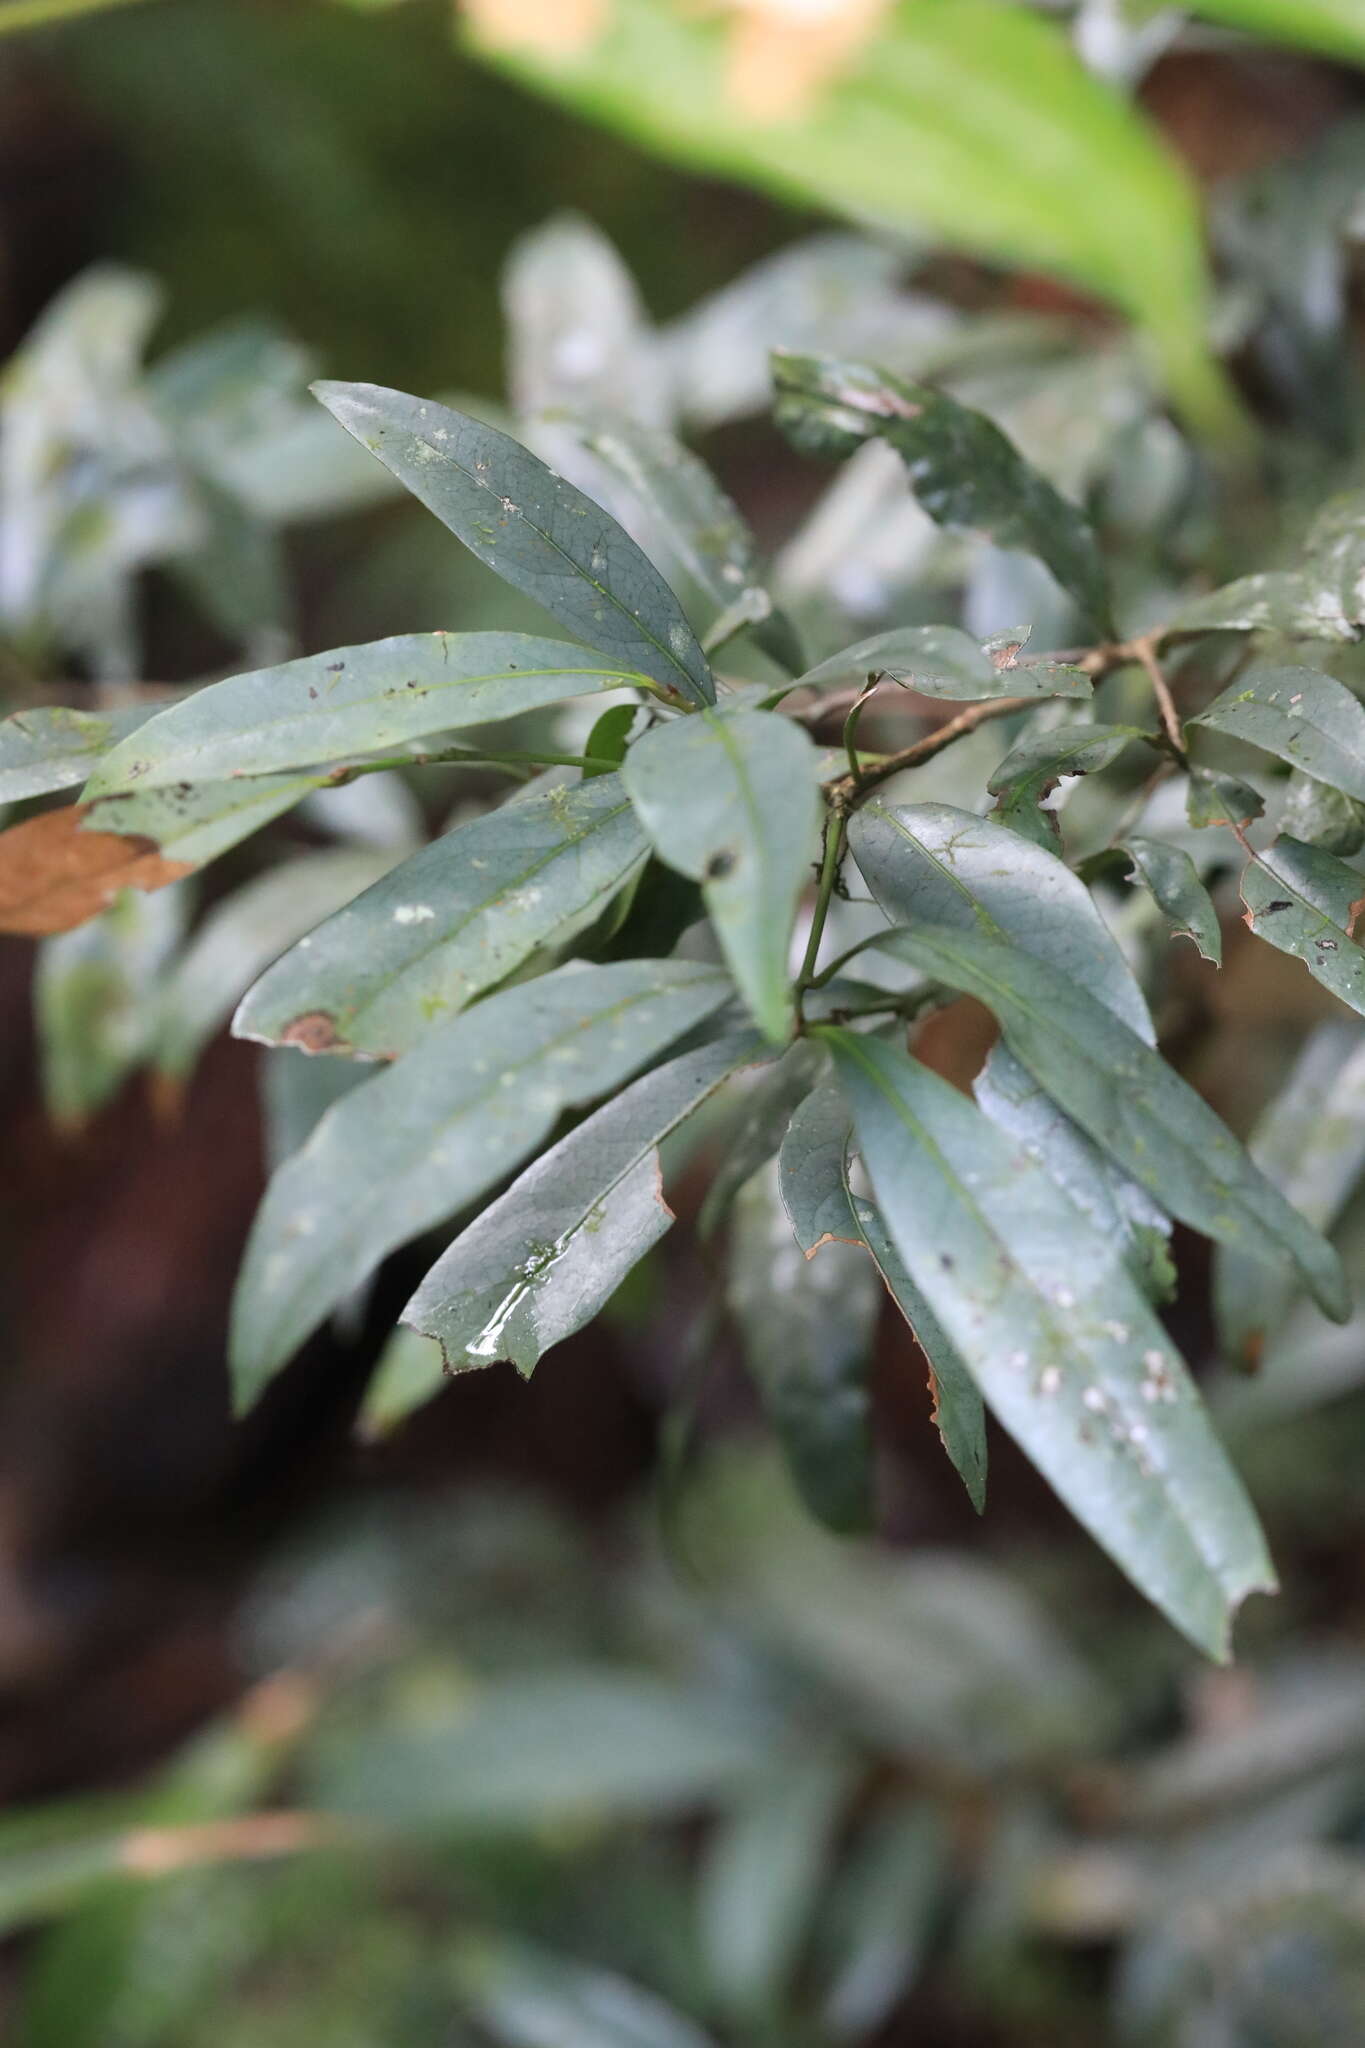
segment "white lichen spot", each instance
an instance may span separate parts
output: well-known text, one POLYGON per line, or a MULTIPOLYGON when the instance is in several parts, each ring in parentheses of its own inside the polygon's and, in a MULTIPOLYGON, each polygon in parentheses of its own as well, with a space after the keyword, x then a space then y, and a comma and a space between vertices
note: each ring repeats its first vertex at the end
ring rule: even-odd
POLYGON ((436 913, 433 905, 420 904, 404 904, 396 906, 392 914, 392 921, 405 927, 434 920, 436 913))
POLYGON ((1012 1370, 1026 1370, 1030 1361, 1028 1352, 1023 1350, 1016 1350, 1008 1355, 1006 1363, 1012 1370))
POLYGON ((1091 1385, 1085 1389, 1082 1396, 1083 1405, 1089 1410, 1097 1413, 1103 1411, 1107 1404, 1107 1397, 1101 1389, 1091 1385))
POLYGON ((1121 1343, 1127 1341, 1130 1334, 1128 1327, 1122 1323, 1115 1320, 1106 1320, 1101 1326, 1105 1333, 1115 1341, 1121 1343))
POLYGON ((1056 1305, 1065 1310, 1074 1307, 1076 1299, 1074 1292, 1066 1286, 1058 1286, 1053 1293, 1053 1299, 1056 1305))
POLYGON ((1062 1371, 1056 1366, 1047 1366, 1041 1373, 1038 1384, 1038 1392, 1046 1397, 1053 1397, 1059 1392, 1062 1381, 1062 1371))

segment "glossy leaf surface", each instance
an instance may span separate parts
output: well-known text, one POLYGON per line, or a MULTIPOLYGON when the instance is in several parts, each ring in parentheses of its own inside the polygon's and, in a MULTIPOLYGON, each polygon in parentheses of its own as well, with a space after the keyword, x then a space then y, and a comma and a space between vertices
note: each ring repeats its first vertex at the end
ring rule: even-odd
POLYGON ((1356 940, 1357 925, 1365 905, 1365 876, 1330 854, 1282 835, 1269 849, 1253 853, 1242 874, 1239 885, 1249 928, 1279 950, 1302 960, 1317 981, 1359 1014, 1365 1016, 1365 951, 1356 940))
POLYGON ((1249 670, 1192 721, 1257 746, 1353 797, 1365 801, 1365 708, 1348 688, 1333 677, 1307 668, 1265 668, 1249 670))

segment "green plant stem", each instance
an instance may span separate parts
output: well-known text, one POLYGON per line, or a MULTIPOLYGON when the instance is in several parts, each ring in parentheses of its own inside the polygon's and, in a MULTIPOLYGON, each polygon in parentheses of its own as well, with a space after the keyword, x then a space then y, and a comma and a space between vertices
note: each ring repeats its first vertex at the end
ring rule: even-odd
POLYGON ((133 0, 9 0, 9 4, 0 5, 0 34, 37 29, 117 6, 133 4, 133 0))
POLYGON ((600 757, 568 753, 513 750, 490 752, 453 747, 428 753, 403 753, 339 768, 326 779, 335 787, 367 774, 405 768, 450 765, 517 768, 562 766, 611 772, 619 767, 619 763, 600 757))
POLYGON ((826 817, 823 857, 808 941, 797 983, 798 997, 811 984, 832 896, 837 879, 845 841, 845 814, 841 808, 831 807, 826 817))
POLYGON ((1037 698, 996 698, 969 705, 964 711, 908 746, 873 763, 864 758, 857 776, 845 775, 826 785, 826 793, 834 809, 845 811, 856 807, 874 787, 903 769, 919 765, 931 759, 981 724, 1037 706, 1037 698))

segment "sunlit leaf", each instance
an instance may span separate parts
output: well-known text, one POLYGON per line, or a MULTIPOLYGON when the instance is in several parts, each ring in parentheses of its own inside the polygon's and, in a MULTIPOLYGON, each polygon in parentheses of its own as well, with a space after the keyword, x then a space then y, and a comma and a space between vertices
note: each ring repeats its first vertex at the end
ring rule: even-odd
POLYGON ((403 1312, 403 1322, 437 1341, 449 1374, 507 1359, 528 1376, 545 1351, 590 1322, 641 1256, 665 1233, 673 1217, 662 1195, 658 1147, 665 1137, 739 1069, 765 1056, 761 1039, 748 1032, 716 1040, 644 1075, 548 1150, 466 1228, 437 1262, 403 1312))
POLYGON ((1216 1656, 1226 1655, 1232 1613, 1248 1591, 1273 1588, 1273 1576, 1253 1511, 1211 1430, 1192 1382, 1113 1246, 1093 1234, 1045 1173, 950 1086, 886 1044, 825 1026, 877 1200, 898 1250, 996 1413, 1070 1508, 1134 1581, 1190 1638, 1216 1656))
POLYGON ((757 1022, 778 1042, 790 1034, 792 1010, 788 955, 797 903, 815 857, 819 808, 816 781, 818 754, 804 731, 779 714, 743 710, 731 717, 710 711, 654 730, 630 750, 621 773, 637 814, 661 858, 701 885, 707 910, 736 979, 757 1022))
MULTIPOLYGON (((1206 417, 1225 413, 1202 333, 1205 286, 1197 209, 1185 180, 1124 98, 1085 72, 1058 28, 1023 9, 977 0, 930 0, 892 10, 866 48, 827 85, 800 120, 758 120, 728 89, 725 42, 712 23, 654 0, 616 0, 606 32, 567 55, 531 45, 495 54, 519 79, 693 167, 745 179, 787 198, 916 235, 927 229, 958 247, 1061 272, 1118 301, 1153 334, 1172 383, 1185 402, 1206 417)), ((765 339, 806 347, 806 337, 764 321, 765 339)))
POLYGON ((230 1348, 238 1404, 245 1406, 314 1327, 387 1253, 472 1202, 544 1141, 562 1110, 608 1093, 727 1000, 728 977, 685 962, 653 962, 593 968, 571 965, 525 986, 514 987, 433 1028, 410 1053, 335 1105, 299 1152, 275 1173, 256 1218, 238 1282, 230 1348))
POLYGON ((1194 12, 1227 25, 1348 60, 1365 63, 1365 29, 1356 0, 1199 0, 1194 12))
POLYGON ((470 821, 412 855, 315 930, 274 965, 245 997, 234 1022, 234 1034, 272 1044, 301 1044, 306 1050, 394 1056, 409 1049, 435 1021, 455 1013, 506 976, 558 930, 574 928, 598 909, 644 859, 647 847, 618 777, 605 775, 577 786, 554 788, 470 821))
POLYGON ((1299 841, 1321 847, 1325 852, 1346 857, 1357 853, 1365 842, 1365 803, 1297 769, 1289 777, 1278 819, 1278 830, 1299 841))
POLYGON ((626 671, 653 678, 669 695, 697 705, 715 700, 709 667, 676 599, 647 557, 610 516, 509 436, 446 407, 375 386, 324 382, 313 386, 322 403, 483 561, 626 671))
POLYGON ((1345 614, 1337 594, 1312 572, 1299 570, 1255 573, 1182 605, 1167 624, 1175 634, 1221 630, 1252 631, 1269 630, 1291 638, 1314 638, 1332 641, 1352 641, 1356 636, 1354 622, 1345 614))

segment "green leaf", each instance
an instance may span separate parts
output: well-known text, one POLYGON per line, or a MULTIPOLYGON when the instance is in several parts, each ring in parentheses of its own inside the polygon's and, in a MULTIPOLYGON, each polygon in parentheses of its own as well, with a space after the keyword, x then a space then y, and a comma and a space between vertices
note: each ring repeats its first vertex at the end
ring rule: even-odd
MULTIPOLYGON (((1205 279, 1198 211, 1188 181, 1127 99, 1082 69, 1060 28, 1026 10, 985 0, 924 0, 892 10, 866 44, 819 88, 799 117, 756 118, 728 76, 727 40, 712 22, 650 0, 615 0, 608 25, 576 51, 553 51, 529 40, 495 51, 466 29, 475 47, 521 80, 695 169, 746 181, 791 200, 917 237, 927 230, 955 247, 1072 277, 1118 302, 1151 333, 1180 400, 1207 420, 1228 410, 1204 340, 1205 279)), ((803 340, 801 334, 764 324, 767 341, 803 340)))
POLYGON ((731 990, 727 976, 686 962, 651 962, 592 968, 570 965, 527 985, 516 986, 435 1027, 404 1058, 334 1105, 299 1152, 275 1172, 253 1226, 235 1296, 230 1352, 237 1402, 244 1408, 307 1335, 386 1254, 474 1201, 542 1143, 563 1110, 608 1093, 722 1004, 731 990))
POLYGON ((800 665, 799 647, 794 646, 792 627, 780 616, 773 618, 771 600, 760 579, 754 538, 744 518, 705 463, 663 428, 616 416, 569 420, 568 429, 630 494, 646 549, 672 572, 679 571, 697 587, 718 620, 731 613, 748 616, 754 642, 785 666, 794 652, 800 665))
POLYGON ((154 842, 164 858, 196 866, 210 862, 300 803, 306 797, 327 784, 327 772, 248 776, 233 780, 178 784, 116 793, 92 800, 82 821, 83 829, 144 837, 154 842))
POLYGON ((1105 633, 1110 629, 1109 601, 1103 565, 1092 529, 1084 514, 1025 460, 992 420, 931 387, 907 383, 876 367, 821 357, 777 354, 774 359, 777 422, 800 449, 824 457, 845 457, 873 436, 886 440, 903 457, 917 501, 940 524, 980 532, 1000 548, 1019 549, 1037 556, 1079 606, 1088 623, 1105 633))
POLYGON ((391 856, 380 849, 344 848, 295 858, 263 873, 214 906, 162 983, 159 1022, 152 1051, 159 1072, 179 1080, 192 1070, 205 1044, 230 1014, 240 994, 272 959, 317 921, 351 897, 391 864, 391 856))
POLYGON ((615 246, 595 224, 572 212, 561 212, 516 239, 503 271, 500 289, 507 328, 508 386, 512 402, 523 418, 553 408, 605 408, 650 419, 660 416, 664 380, 653 336, 633 278, 615 246))
POLYGON ((183 888, 150 894, 124 890, 109 910, 76 929, 41 942, 33 986, 43 1097, 49 1114, 59 1126, 77 1127, 109 1100, 152 1047, 158 1030, 160 989, 166 962, 183 932, 186 910, 183 888))
POLYGON ((1297 769, 1290 775, 1278 821, 1278 829, 1294 839, 1320 847, 1326 852, 1348 857, 1358 852, 1365 841, 1365 804, 1297 769))
POLYGON ((723 2011, 737 2023, 762 2030, 763 2020, 781 2011, 816 1902, 826 1884, 835 1828, 852 1787, 853 1772, 843 1755, 819 1753, 797 1759, 755 1787, 721 1821, 707 1848, 699 1880, 698 1917, 707 1975, 723 2011))
POLYGON ((463 414, 379 386, 322 382, 311 388, 344 427, 375 454, 478 558, 625 670, 652 678, 670 697, 696 705, 715 701, 709 667, 675 596, 641 550, 609 515, 510 437, 463 414))
POLYGON ((1275 632, 1291 638, 1312 638, 1333 641, 1352 641, 1357 637, 1353 621, 1347 616, 1336 593, 1319 576, 1305 570, 1252 574, 1182 605, 1168 623, 1168 632, 1183 634, 1222 630, 1275 632))
POLYGON ((1250 930, 1280 950, 1304 962, 1315 979, 1360 1015, 1365 1015, 1365 952, 1354 939, 1357 923, 1365 903, 1365 876, 1332 855, 1282 835, 1269 849, 1252 853, 1239 884, 1250 930))
MULTIPOLYGON (((1155 1036, 1145 999, 1125 959, 1084 885, 1055 855, 1016 836, 1003 826, 944 804, 891 806, 874 799, 850 819, 850 846, 880 908, 894 925, 930 924, 1007 939, 1087 988, 1147 1043, 1155 1036)), ((1130 1269, 1155 1296, 1170 1293, 1165 1241, 1170 1231, 1169 1217, 1050 1100, 1004 1045, 994 1047, 975 1085, 976 1100, 993 1121, 1031 1151, 1095 1227, 1119 1243, 1130 1269)))
POLYGON ((440 1346, 434 1340, 411 1328, 396 1328, 381 1353, 367 1387, 356 1424, 356 1433, 366 1443, 382 1439, 440 1392, 447 1383, 440 1346))
POLYGON ((1082 987, 1060 976, 1026 952, 985 934, 919 927, 889 936, 885 948, 987 1004, 1000 1020, 1008 1048, 1056 1103, 1169 1212, 1218 1241, 1239 1245, 1258 1258, 1292 1257, 1324 1312, 1341 1321, 1349 1311, 1349 1294, 1336 1253, 1262 1175, 1218 1117, 1141 1038, 1082 987))
POLYGON ((658 1998, 616 1973, 553 1955, 517 1941, 479 1939, 462 1954, 456 1974, 482 2029, 503 2048, 714 2048, 710 2039, 688 2019, 658 1998))
POLYGON ((1232 1613, 1248 1591, 1273 1588, 1273 1575, 1253 1511, 1222 1452, 1183 1365, 1110 1244, 1092 1232, 1046 1174, 949 1085, 883 1042, 824 1027, 854 1114, 859 1143, 886 1225, 904 1261, 997 1415, 1065 1502, 1139 1588, 1192 1640, 1215 1656, 1226 1657, 1232 1613))
POLYGON ((697 1230, 703 1239, 710 1237, 721 1223, 742 1186, 778 1152, 793 1112, 813 1087, 826 1061, 820 1049, 809 1039, 801 1038, 788 1047, 776 1064, 753 1084, 740 1106, 729 1140, 717 1163, 699 1213, 697 1230))
POLYGON ((509 1189, 457 1237, 402 1312, 404 1323, 438 1341, 447 1373, 458 1373, 506 1358, 528 1377, 544 1352, 590 1322, 634 1265, 666 1231, 673 1217, 662 1195, 658 1145, 739 1069, 765 1057, 761 1039, 747 1032, 720 1038, 643 1075, 534 1162, 509 1189))
POLYGON ((47 706, 16 712, 0 723, 0 803, 10 803, 84 782, 96 760, 162 708, 153 700, 98 714, 60 706, 47 706))
POLYGON ((1043 800, 1063 777, 1103 771, 1135 740, 1150 742, 1150 736, 1138 728, 1121 725, 1093 724, 1061 726, 1025 735, 999 764, 987 782, 988 791, 998 799, 993 816, 1044 850, 1055 850, 1061 840, 1055 811, 1041 809, 1043 800))
POLYGON ((317 654, 227 679, 164 711, 102 759, 87 787, 87 796, 278 772, 377 752, 436 734, 506 719, 572 697, 619 689, 642 679, 606 665, 580 647, 520 633, 410 634, 317 654))
POLYGON ((767 1717, 734 1709, 715 1688, 699 1694, 632 1671, 572 1667, 512 1675, 482 1686, 463 1685, 452 1712, 438 1719, 428 1703, 419 1714, 385 1716, 339 1755, 322 1753, 309 1775, 312 1803, 407 1831, 540 1830, 556 1819, 683 1812, 754 1775, 770 1761, 774 1729, 767 1717))
POLYGON ((843 1534, 869 1526, 872 1519, 872 1456, 867 1378, 881 1295, 872 1265, 849 1245, 829 1243, 817 1258, 808 1259, 795 1240, 778 1193, 776 1169, 769 1167, 748 1180, 735 1201, 726 1298, 740 1333, 746 1363, 805 1505, 827 1526, 843 1534))
POLYGON ((1197 829, 1234 825, 1244 826, 1262 814, 1264 803, 1259 793, 1234 777, 1191 765, 1186 805, 1189 823, 1197 829))
POLYGON ((1357 799, 1365 800, 1365 708, 1346 686, 1328 674, 1305 668, 1264 667, 1248 671, 1191 721, 1256 746, 1357 799))
POLYGON ((776 1042, 791 1035, 792 1007, 788 954, 797 905, 815 854, 820 805, 817 789, 818 752, 803 730, 778 714, 743 710, 729 717, 710 711, 651 731, 631 749, 621 773, 640 820, 662 860, 701 884, 706 907, 733 974, 757 1023, 776 1042))
POLYGON ((410 1049, 436 1021, 463 1009, 562 929, 575 929, 598 911, 644 859, 648 850, 618 776, 605 775, 590 782, 533 795, 462 825, 409 857, 278 960, 246 996, 233 1023, 235 1035, 270 1044, 300 1044, 309 1050, 392 1057, 410 1049))
POLYGON ((793 1115, 779 1155, 779 1185, 784 1206, 798 1243, 808 1259, 831 1239, 865 1247, 927 1360, 934 1421, 946 1451, 978 1512, 984 1509, 987 1452, 982 1404, 976 1387, 895 1250, 875 1204, 852 1191, 849 1168, 853 1135, 851 1118, 843 1093, 833 1082, 825 1082, 814 1089, 793 1115))
POLYGON ((592 726, 585 748, 585 759, 588 763, 583 772, 584 780, 592 780, 619 766, 626 754, 628 738, 637 718, 638 706, 631 704, 617 704, 602 712, 592 726))
MULTIPOLYGON (((1284 1088, 1258 1122, 1249 1142, 1249 1152, 1259 1167, 1307 1219, 1324 1232, 1331 1229, 1365 1166, 1365 1040, 1359 1027, 1342 1022, 1321 1026, 1307 1041, 1284 1088)), ((1292 1308, 1297 1291, 1292 1270, 1286 1265, 1277 1270, 1230 1247, 1219 1246, 1214 1256, 1213 1289, 1221 1343, 1232 1358, 1251 1369, 1259 1365, 1265 1344, 1292 1308)))
MULTIPOLYGON (((1357 488, 1330 497, 1315 517, 1304 542, 1304 558, 1308 573, 1325 584, 1332 600, 1355 626, 1365 625, 1365 490, 1357 488)), ((1359 132, 1348 128, 1345 137, 1348 154, 1348 172, 1341 198, 1343 224, 1359 202, 1359 132)))
POLYGON ((902 1796, 878 1811, 868 1822, 849 1855, 818 1944, 825 1957, 829 1981, 822 2006, 825 2024, 836 2041, 860 2042, 882 2025, 912 1986, 927 1955, 948 1877, 949 1846, 938 1810, 928 1802, 902 1796))
POLYGON ((1190 938, 1204 959, 1221 966, 1222 956, 1221 934, 1216 911, 1189 854, 1165 841, 1133 836, 1122 843, 1122 850, 1132 862, 1134 878, 1147 888, 1175 936, 1190 938))
POLYGON ((1047 660, 1019 662, 1017 645, 990 652, 957 628, 934 625, 898 628, 868 638, 832 656, 798 678, 794 687, 827 689, 862 685, 878 673, 930 697, 974 701, 1000 696, 1090 698, 1094 685, 1081 669, 1047 660))
POLYGON ((1257 34, 1365 65, 1365 26, 1357 0, 1198 0, 1197 14, 1257 34))

